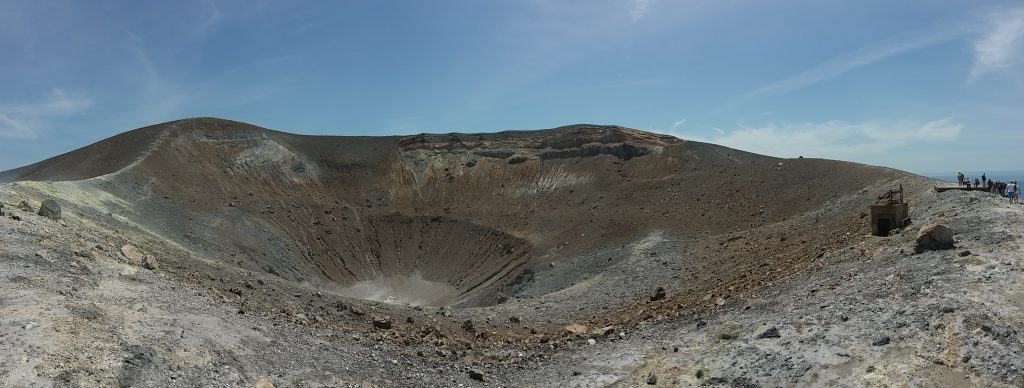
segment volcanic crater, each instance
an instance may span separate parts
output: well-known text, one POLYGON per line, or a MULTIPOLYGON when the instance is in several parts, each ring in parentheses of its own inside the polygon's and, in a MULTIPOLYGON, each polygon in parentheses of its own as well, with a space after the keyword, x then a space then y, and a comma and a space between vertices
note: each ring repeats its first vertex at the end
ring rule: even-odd
POLYGON ((931 185, 929 180, 889 168, 811 158, 780 159, 618 126, 580 124, 542 130, 373 137, 297 135, 218 118, 193 118, 139 128, 69 153, 0 174, 21 195, 55 199, 64 206, 68 221, 90 231, 89 238, 109 242, 91 248, 98 256, 131 265, 135 249, 160 261, 160 274, 247 313, 282 322, 363 333, 383 343, 443 347, 470 354, 483 341, 494 346, 547 347, 579 334, 565 326, 626 328, 680 316, 695 317, 763 292, 800 273, 825 268, 824 256, 854 248, 868 239, 865 212, 878 194, 901 184, 913 193, 931 185))
MULTIPOLYGON (((816 208, 825 213, 836 198, 895 175, 889 170, 822 160, 779 160, 716 146, 614 126, 578 125, 538 131, 513 131, 490 134, 427 134, 403 137, 326 137, 295 135, 221 119, 200 117, 137 129, 71 153, 4 173, 3 180, 75 181, 108 192, 119 199, 117 215, 203 257, 249 271, 264 273, 292 281, 337 286, 340 292, 379 300, 422 301, 427 305, 486 306, 505 302, 538 287, 552 293, 590 279, 624 258, 613 249, 637 244, 645 235, 658 230, 659 240, 684 240, 681 258, 700 254, 692 246, 709 237, 783 224, 816 208), (558 262, 580 267, 555 279, 536 281, 536 274, 557 268, 558 262), (588 256, 609 254, 603 263, 588 256), (441 297, 424 297, 421 292, 445 294, 441 297)), ((730 256, 736 266, 750 258, 730 256)), ((835 214, 830 223, 837 224, 847 215, 835 214)))

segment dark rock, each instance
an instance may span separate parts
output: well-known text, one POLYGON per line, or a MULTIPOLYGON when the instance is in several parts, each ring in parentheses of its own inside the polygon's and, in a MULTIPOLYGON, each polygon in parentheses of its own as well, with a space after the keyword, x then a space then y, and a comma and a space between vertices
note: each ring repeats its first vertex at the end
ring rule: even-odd
POLYGON ((43 201, 37 214, 54 220, 59 220, 61 217, 61 208, 57 202, 51 199, 46 199, 48 200, 43 201))
POLYGON ((646 380, 646 384, 649 385, 656 385, 657 383, 657 377, 655 373, 651 373, 647 376, 646 380))
POLYGON ((658 287, 653 293, 650 298, 651 301, 657 301, 665 298, 666 297, 666 293, 664 288, 662 287, 658 287))
POLYGON ((756 330, 753 336, 758 339, 773 338, 777 338, 781 337, 781 336, 777 327, 765 325, 756 330))
POLYGON ((937 224, 930 224, 921 228, 916 238, 916 242, 915 251, 919 253, 929 250, 945 250, 954 248, 953 239, 953 231, 948 226, 937 224))
POLYGON ((510 322, 514 324, 517 324, 521 322, 521 321, 518 317, 514 316, 510 316, 509 319, 510 322))
POLYGON ((946 305, 940 307, 940 312, 945 313, 951 313, 955 311, 955 307, 954 306, 950 306, 946 305))
POLYGON ((523 156, 514 156, 507 159, 507 163, 510 165, 520 164, 529 160, 527 157, 523 156))
POLYGON ((485 381, 483 372, 476 370, 469 370, 468 372, 469 376, 471 379, 483 382, 485 381))
POLYGON ((471 320, 467 320, 462 323, 462 328, 466 331, 471 332, 475 332, 475 328, 473 323, 471 320))
POLYGON ((881 335, 877 335, 872 338, 872 346, 883 346, 888 344, 891 342, 891 338, 889 336, 881 335))
POLYGON ((32 212, 33 210, 32 206, 30 205, 29 205, 27 201, 21 201, 18 206, 19 209, 26 212, 32 212))
POLYGON ((372 319, 373 326, 379 329, 384 329, 384 330, 392 328, 392 320, 391 316, 384 314, 376 315, 372 319))
POLYGON ((972 254, 969 250, 960 251, 958 255, 961 257, 965 257, 968 256, 972 254))

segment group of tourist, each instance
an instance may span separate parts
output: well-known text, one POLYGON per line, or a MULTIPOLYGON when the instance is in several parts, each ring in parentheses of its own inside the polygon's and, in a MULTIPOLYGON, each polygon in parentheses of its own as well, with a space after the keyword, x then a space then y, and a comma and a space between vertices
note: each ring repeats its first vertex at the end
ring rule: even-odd
POLYGON ((1016 180, 1005 182, 988 179, 983 172, 980 179, 975 177, 972 183, 970 178, 966 177, 963 172, 958 172, 957 176, 958 184, 962 186, 985 189, 991 193, 997 193, 1001 196, 1009 198, 1010 202, 1014 204, 1019 203, 1019 199, 1021 194, 1021 188, 1016 180))

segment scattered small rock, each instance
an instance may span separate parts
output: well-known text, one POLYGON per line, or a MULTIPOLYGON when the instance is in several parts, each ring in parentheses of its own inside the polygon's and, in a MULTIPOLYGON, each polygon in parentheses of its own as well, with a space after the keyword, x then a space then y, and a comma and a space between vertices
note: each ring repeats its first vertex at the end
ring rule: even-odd
POLYGON ((256 383, 255 388, 275 388, 274 384, 269 380, 265 378, 260 378, 256 383))
POLYGON ((972 254, 969 250, 960 251, 958 255, 961 257, 965 257, 968 256, 972 254))
POLYGON ((392 319, 390 315, 384 314, 374 315, 372 322, 374 327, 385 330, 392 328, 392 319))
POLYGON ((773 338, 777 338, 781 337, 781 336, 777 327, 771 326, 763 325, 754 332, 754 337, 758 339, 773 338))
POLYGON ((590 338, 603 338, 608 336, 614 334, 615 328, 612 326, 608 326, 596 329, 595 329, 590 332, 590 338))
POLYGON ((28 202, 23 200, 19 203, 18 208, 23 211, 28 212, 32 212, 33 210, 32 206, 28 204, 28 202))
POLYGON ((483 382, 485 381, 483 372, 476 370, 469 370, 468 372, 469 376, 471 379, 483 382))
POLYGON ((565 330, 569 333, 574 335, 581 336, 587 333, 587 326, 580 324, 573 324, 565 326, 565 330))
POLYGON ((147 255, 142 262, 142 267, 148 270, 155 271, 159 269, 159 265, 156 259, 152 256, 147 255))
POLYGON ((730 321, 724 323, 717 329, 715 334, 715 338, 719 340, 732 340, 738 338, 739 334, 736 328, 736 324, 730 321))
POLYGON ((665 298, 666 297, 666 293, 664 288, 663 287, 659 287, 655 289, 650 298, 651 301, 657 301, 665 298))
POLYGON ((649 385, 656 385, 657 383, 657 377, 655 373, 651 373, 647 376, 646 380, 646 384, 649 385))
POLYGON ((61 208, 57 202, 51 199, 46 199, 48 200, 43 201, 37 214, 41 216, 49 218, 53 220, 60 220, 61 216, 61 208))
POLYGON ((467 320, 462 323, 462 327, 465 331, 470 332, 475 332, 475 327, 472 321, 473 320, 467 320))
POLYGON ((940 312, 945 313, 951 313, 955 311, 955 307, 953 306, 948 305, 944 305, 940 307, 940 312))
POLYGON ((884 346, 890 343, 892 339, 888 336, 884 335, 877 335, 872 338, 872 346, 884 346))
POLYGON ((139 249, 132 245, 125 245, 121 247, 121 252, 124 257, 132 264, 140 265, 145 258, 145 256, 139 249))

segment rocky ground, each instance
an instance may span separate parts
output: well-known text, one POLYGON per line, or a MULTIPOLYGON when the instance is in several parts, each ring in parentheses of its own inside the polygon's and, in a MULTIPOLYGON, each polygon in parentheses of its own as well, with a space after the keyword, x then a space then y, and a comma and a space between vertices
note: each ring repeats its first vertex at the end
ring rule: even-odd
MULTIPOLYGON (((1024 265, 1024 209, 981 192, 924 192, 912 200, 915 225, 894 237, 851 239, 851 245, 832 249, 796 275, 693 310, 679 305, 680 315, 662 314, 604 329, 581 317, 577 326, 546 318, 544 305, 526 295, 523 300, 491 307, 464 309, 410 308, 350 300, 315 287, 247 276, 195 258, 178 258, 185 252, 129 227, 118 229, 65 206, 63 219, 55 220, 16 208, 20 200, 37 197, 33 185, 7 184, 0 193, 4 216, 0 218, 0 381, 6 386, 310 386, 637 386, 652 383, 658 386, 1015 386, 1024 385, 1024 265), (954 231, 957 249, 914 253, 916 228, 929 223, 948 224, 954 231), (239 284, 226 293, 197 278, 239 284), (171 266, 193 263, 194 280, 171 266)), ((586 291, 565 298, 545 297, 554 310, 589 304, 586 291)), ((641 241, 625 253, 635 261, 651 262, 651 241, 641 241)), ((640 281, 658 278, 658 266, 631 265, 640 281)), ((669 286, 666 300, 683 291, 669 286)), ((772 243, 760 245, 770 255, 772 243)))

